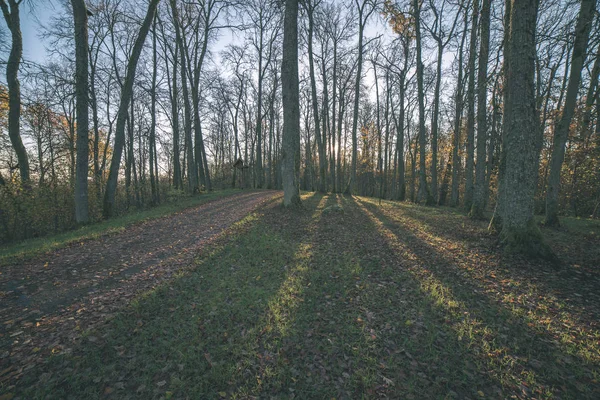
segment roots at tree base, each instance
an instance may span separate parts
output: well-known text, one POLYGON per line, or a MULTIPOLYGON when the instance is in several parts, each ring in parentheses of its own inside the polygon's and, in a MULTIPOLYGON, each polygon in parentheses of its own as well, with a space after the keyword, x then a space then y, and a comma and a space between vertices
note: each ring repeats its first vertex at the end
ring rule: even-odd
POLYGON ((501 242, 504 248, 505 253, 510 254, 516 254, 525 256, 529 258, 545 260, 557 264, 559 260, 548 244, 545 241, 539 229, 532 218, 524 228, 511 227, 503 226, 500 235, 501 242))

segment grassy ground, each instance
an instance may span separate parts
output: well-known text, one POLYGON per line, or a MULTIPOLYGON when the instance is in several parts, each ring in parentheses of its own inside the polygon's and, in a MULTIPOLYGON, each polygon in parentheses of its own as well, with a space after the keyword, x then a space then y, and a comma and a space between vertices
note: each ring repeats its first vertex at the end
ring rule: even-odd
POLYGON ((189 197, 184 197, 175 202, 165 204, 146 210, 133 212, 126 215, 101 222, 84 226, 76 230, 66 232, 56 235, 26 240, 21 242, 0 246, 0 266, 18 259, 30 258, 68 245, 80 241, 93 239, 102 235, 121 232, 129 225, 171 214, 183 209, 199 205, 211 200, 237 193, 237 190, 231 189, 203 194, 199 196, 189 197))
POLYGON ((579 236, 566 230, 551 232, 551 244, 562 252, 563 271, 502 256, 495 237, 486 232, 484 224, 447 210, 366 199, 312 194, 303 197, 305 209, 291 213, 274 204, 236 224, 233 235, 219 243, 210 254, 199 257, 195 269, 139 298, 104 327, 87 333, 68 353, 60 353, 27 373, 17 387, 0 389, 25 399, 138 398, 146 399, 349 398, 600 398, 600 353, 598 252, 585 232, 579 236), (576 254, 581 250, 563 242, 578 241, 587 255, 576 254), (329 208, 337 203, 343 209, 329 208))

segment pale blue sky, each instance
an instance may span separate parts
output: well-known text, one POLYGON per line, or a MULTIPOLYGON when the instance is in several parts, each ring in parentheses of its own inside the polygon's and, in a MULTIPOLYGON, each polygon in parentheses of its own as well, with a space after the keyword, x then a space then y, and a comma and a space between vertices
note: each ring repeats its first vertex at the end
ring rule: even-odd
POLYGON ((30 9, 28 2, 24 2, 23 9, 21 13, 21 19, 23 39, 23 59, 37 62, 42 62, 46 56, 44 39, 39 37, 40 23, 47 23, 49 18, 56 14, 59 7, 56 2, 48 1, 37 1, 33 10, 30 9))
MULTIPOLYGON (((21 28, 23 39, 23 60, 32 62, 43 63, 47 54, 45 47, 46 43, 40 35, 40 24, 47 23, 51 17, 58 13, 59 7, 56 1, 46 1, 24 2, 21 6, 21 28), (32 11, 30 5, 32 2, 35 5, 32 11)), ((6 25, 4 18, 0 18, 0 28, 4 34, 4 38, 10 42, 10 34, 6 25)), ((5 66, 0 67, 0 82, 6 83, 5 70, 5 66)), ((9 54, 2 54, 1 59, 5 61, 9 54)), ((6 49, 10 50, 10 43, 6 49)))

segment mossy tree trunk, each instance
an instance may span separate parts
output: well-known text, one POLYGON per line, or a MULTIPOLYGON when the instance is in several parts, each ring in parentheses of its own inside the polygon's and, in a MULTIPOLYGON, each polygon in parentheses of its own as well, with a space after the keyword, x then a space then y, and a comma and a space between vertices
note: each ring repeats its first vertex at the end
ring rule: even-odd
POLYGON ((539 154, 541 145, 537 119, 534 86, 534 65, 536 53, 535 40, 536 22, 538 7, 538 0, 512 0, 510 11, 510 19, 508 45, 508 61, 507 65, 504 132, 505 162, 503 181, 499 195, 500 205, 499 210, 502 221, 501 239, 507 252, 518 253, 531 257, 552 258, 552 252, 544 242, 541 234, 535 223, 534 216, 534 195, 538 176, 539 154))

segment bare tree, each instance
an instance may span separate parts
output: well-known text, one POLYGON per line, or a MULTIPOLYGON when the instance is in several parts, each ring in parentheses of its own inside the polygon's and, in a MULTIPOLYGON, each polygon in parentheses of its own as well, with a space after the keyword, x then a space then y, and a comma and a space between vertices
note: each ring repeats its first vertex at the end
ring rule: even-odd
POLYGON ((26 184, 29 180, 29 159, 21 138, 20 131, 21 99, 21 89, 18 77, 19 70, 23 49, 23 44, 20 21, 20 6, 23 0, 0 0, 0 4, 6 24, 11 33, 12 43, 6 69, 6 75, 8 86, 9 107, 8 120, 8 131, 10 140, 17 156, 22 183, 26 184))
POLYGON ((475 173, 475 181, 473 197, 470 213, 471 218, 482 219, 486 200, 485 196, 487 192, 486 187, 486 158, 487 126, 487 71, 489 51, 490 23, 490 9, 491 4, 490 0, 482 0, 481 18, 480 27, 480 47, 478 63, 477 93, 477 159, 475 173))
POLYGON ((585 61, 590 31, 595 12, 596 0, 582 0, 580 11, 575 30, 575 40, 572 55, 571 68, 566 95, 566 99, 560 120, 555 130, 554 140, 546 200, 546 213, 545 224, 549 226, 559 226, 558 209, 558 198, 560 183, 561 169, 565 154, 565 147, 568 137, 569 131, 575 108, 577 96, 581 79, 581 72, 585 61))
POLYGON ((358 43, 357 52, 358 56, 357 63, 357 70, 355 82, 354 104, 352 124, 352 154, 351 158, 352 162, 350 179, 345 192, 351 194, 356 181, 357 169, 357 150, 358 146, 357 137, 359 109, 363 62, 364 44, 364 31, 367 23, 372 14, 377 10, 378 4, 377 0, 354 0, 358 13, 358 43))
POLYGON ((120 167, 121 157, 125 141, 125 125, 130 104, 133 92, 133 85, 138 61, 147 35, 150 29, 158 4, 160 0, 150 0, 150 3, 145 18, 140 29, 134 45, 132 53, 127 65, 127 72, 121 92, 119 108, 115 133, 115 139, 109 174, 104 197, 103 206, 103 213, 106 219, 113 216, 114 210, 118 176, 120 167))
POLYGON ((477 56, 476 52, 477 48, 477 34, 479 11, 479 0, 473 0, 472 11, 472 18, 469 49, 469 54, 467 66, 468 78, 466 98, 467 102, 467 123, 466 130, 467 135, 466 139, 467 143, 465 170, 465 182, 464 207, 466 210, 470 210, 473 198, 474 182, 473 183, 474 171, 475 128, 475 67, 477 56))
POLYGON ((84 0, 71 0, 73 11, 75 32, 76 54, 76 95, 77 107, 76 111, 77 129, 77 155, 76 170, 75 193, 75 215, 77 223, 86 223, 89 221, 88 200, 88 172, 89 152, 88 135, 89 125, 88 102, 88 29, 87 25, 88 13, 84 0))
POLYGON ((431 205, 435 204, 427 183, 426 168, 426 144, 425 111, 425 107, 424 103, 425 99, 423 79, 422 47, 421 26, 421 2, 418 0, 413 0, 413 10, 415 29, 415 33, 417 65, 417 75, 419 115, 418 131, 419 155, 419 188, 417 198, 417 202, 423 202, 427 205, 431 205))
MULTIPOLYGON (((436 78, 434 92, 433 108, 431 118, 431 148, 432 158, 430 170, 431 170, 431 195, 434 202, 438 202, 438 179, 437 175, 438 165, 438 136, 440 108, 440 93, 442 74, 442 60, 445 48, 453 37, 454 31, 460 15, 458 11, 454 14, 454 18, 452 24, 449 29, 444 23, 444 15, 449 13, 447 8, 448 2, 443 0, 438 10, 434 0, 429 0, 430 7, 434 15, 433 26, 426 26, 437 45, 436 78)), ((461 9, 463 4, 458 4, 461 9)))
POLYGON ((282 70, 282 87, 284 119, 282 163, 282 173, 284 193, 283 205, 287 207, 297 207, 301 205, 299 189, 300 159, 300 129, 298 59, 298 0, 286 0, 285 5, 284 34, 282 70))

